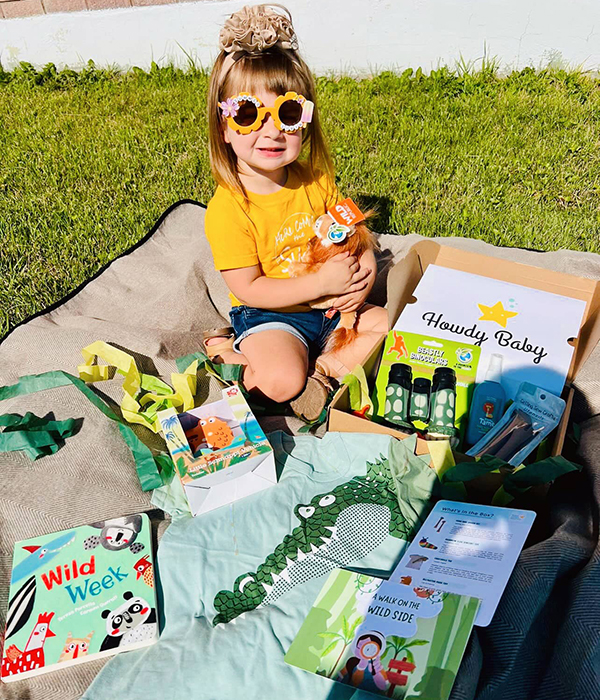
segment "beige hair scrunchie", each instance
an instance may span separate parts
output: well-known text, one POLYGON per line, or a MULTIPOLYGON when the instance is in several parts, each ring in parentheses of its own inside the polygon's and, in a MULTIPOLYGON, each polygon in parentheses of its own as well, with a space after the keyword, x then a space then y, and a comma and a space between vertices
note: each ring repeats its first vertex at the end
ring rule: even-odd
POLYGON ((274 46, 287 50, 298 50, 298 40, 292 24, 291 14, 284 6, 277 4, 270 5, 263 4, 252 6, 245 6, 229 18, 221 30, 219 37, 220 48, 228 54, 240 52, 256 55, 274 46), (279 8, 283 13, 274 9, 279 8))

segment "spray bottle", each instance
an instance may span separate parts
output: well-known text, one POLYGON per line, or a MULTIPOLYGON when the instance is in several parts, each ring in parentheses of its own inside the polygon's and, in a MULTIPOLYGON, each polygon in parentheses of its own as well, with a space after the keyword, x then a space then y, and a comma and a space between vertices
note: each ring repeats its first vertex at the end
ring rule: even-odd
POLYGON ((474 445, 495 426, 503 415, 506 399, 505 392, 500 382, 502 373, 503 355, 492 353, 484 382, 480 383, 475 389, 471 403, 468 426, 465 441, 467 445, 474 445))

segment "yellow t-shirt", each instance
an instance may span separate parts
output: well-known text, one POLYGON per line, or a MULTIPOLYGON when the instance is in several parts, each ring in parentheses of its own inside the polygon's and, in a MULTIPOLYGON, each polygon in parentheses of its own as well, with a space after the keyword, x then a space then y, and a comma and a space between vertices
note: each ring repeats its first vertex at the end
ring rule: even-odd
MULTIPOLYGON (((289 278, 289 264, 300 259, 309 240, 314 236, 313 222, 339 199, 336 187, 326 175, 320 174, 313 178, 307 165, 296 162, 288 167, 288 178, 284 187, 275 193, 264 195, 248 192, 249 202, 245 202, 242 196, 219 185, 208 205, 205 220, 205 230, 213 255, 216 270, 234 269, 258 265, 265 276, 275 278, 289 278)), ((308 310, 305 304, 286 311, 308 310)), ((230 294, 233 306, 240 305, 240 301, 230 294)))

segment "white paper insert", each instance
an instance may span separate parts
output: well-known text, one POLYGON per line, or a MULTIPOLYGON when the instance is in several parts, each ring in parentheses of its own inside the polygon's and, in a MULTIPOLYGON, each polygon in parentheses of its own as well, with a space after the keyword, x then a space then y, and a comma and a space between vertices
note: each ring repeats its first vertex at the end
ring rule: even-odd
POLYGON ((574 350, 568 340, 578 337, 586 302, 436 265, 429 265, 414 292, 415 303, 407 305, 394 325, 395 330, 429 334, 433 337, 458 341, 481 346, 481 354, 477 376, 477 383, 484 381, 492 353, 503 354, 502 384, 508 399, 513 399, 521 383, 527 381, 560 396, 562 392, 574 350))
POLYGON ((479 505, 448 501, 439 501, 434 507, 416 536, 405 552, 399 564, 390 577, 391 582, 410 581, 410 585, 476 597, 482 600, 475 622, 476 626, 487 626, 491 620, 536 516, 533 511, 479 505))

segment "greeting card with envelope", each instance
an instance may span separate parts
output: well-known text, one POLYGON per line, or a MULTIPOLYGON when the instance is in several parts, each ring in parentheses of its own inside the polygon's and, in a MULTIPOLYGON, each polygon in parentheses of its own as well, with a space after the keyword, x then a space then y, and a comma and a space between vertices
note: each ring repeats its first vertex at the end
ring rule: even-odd
POLYGON ((188 501, 193 516, 198 515, 228 504, 276 484, 276 470, 273 452, 271 447, 239 388, 235 386, 222 389, 222 399, 179 414, 172 408, 158 413, 161 428, 188 501))

